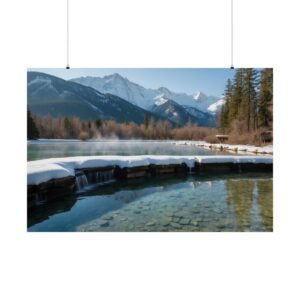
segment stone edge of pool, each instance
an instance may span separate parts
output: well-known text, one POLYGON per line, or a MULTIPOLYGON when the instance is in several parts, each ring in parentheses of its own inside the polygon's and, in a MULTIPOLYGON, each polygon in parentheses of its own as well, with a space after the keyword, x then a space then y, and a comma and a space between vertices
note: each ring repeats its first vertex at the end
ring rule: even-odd
POLYGON ((76 176, 87 176, 92 183, 105 182, 106 178, 110 183, 112 178, 116 180, 153 177, 166 174, 201 173, 252 172, 273 172, 273 158, 266 156, 262 157, 244 156, 159 156, 151 155, 149 156, 97 156, 54 158, 35 161, 31 161, 27 163, 27 196, 28 208, 64 196, 71 194, 76 190, 76 176), (109 178, 104 174, 112 174, 109 178))

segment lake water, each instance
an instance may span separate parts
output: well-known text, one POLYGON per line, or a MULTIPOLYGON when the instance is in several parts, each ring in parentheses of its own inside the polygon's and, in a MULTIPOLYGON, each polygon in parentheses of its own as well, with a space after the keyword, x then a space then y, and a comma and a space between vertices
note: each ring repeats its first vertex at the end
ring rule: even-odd
POLYGON ((273 182, 271 174, 252 174, 231 174, 219 176, 208 176, 192 175, 180 177, 165 177, 142 180, 136 180, 117 182, 65 198, 36 208, 30 211, 28 217, 28 231, 86 231, 91 232, 104 231, 143 231, 229 231, 273 231, 273 206, 272 202, 273 194, 272 186, 273 182))
POLYGON ((149 141, 127 140, 111 141, 113 140, 101 141, 59 141, 48 140, 43 141, 29 141, 27 144, 27 161, 56 157, 82 156, 99 155, 216 155, 229 154, 225 152, 210 151, 212 150, 197 147, 185 146, 179 146, 175 145, 171 142, 165 141, 149 141))

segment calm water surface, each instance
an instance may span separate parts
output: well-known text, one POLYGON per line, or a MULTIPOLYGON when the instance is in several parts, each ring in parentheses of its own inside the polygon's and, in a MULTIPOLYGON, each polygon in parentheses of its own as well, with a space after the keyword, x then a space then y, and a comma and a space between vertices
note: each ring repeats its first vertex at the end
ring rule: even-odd
POLYGON ((49 158, 56 157, 82 156, 97 155, 173 155, 205 155, 226 154, 226 152, 217 152, 197 147, 185 146, 175 146, 172 142, 164 141, 140 141, 136 140, 102 141, 54 141, 49 140, 47 141, 29 141, 27 144, 27 161, 49 158))
POLYGON ((255 174, 235 174, 220 176, 193 176, 166 178, 158 178, 145 181, 115 182, 108 186, 99 187, 40 207, 30 212, 28 216, 28 231, 126 231, 273 231, 273 209, 272 200, 273 194, 271 174, 255 174))

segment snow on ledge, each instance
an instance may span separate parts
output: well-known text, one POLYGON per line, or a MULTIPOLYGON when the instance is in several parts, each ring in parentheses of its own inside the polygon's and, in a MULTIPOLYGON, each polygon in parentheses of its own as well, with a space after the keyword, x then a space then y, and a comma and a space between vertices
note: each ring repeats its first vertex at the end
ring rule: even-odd
POLYGON ((147 166, 151 164, 158 165, 180 164, 185 163, 190 168, 194 167, 195 162, 204 163, 255 163, 272 164, 273 160, 272 157, 260 156, 261 157, 249 156, 161 156, 152 155, 148 156, 85 156, 77 157, 55 158, 27 162, 27 185, 37 185, 48 180, 61 178, 71 176, 75 176, 75 169, 94 168, 112 166, 118 166, 121 168, 147 166))
POLYGON ((264 146, 262 147, 251 145, 243 145, 235 144, 237 145, 225 144, 220 143, 214 144, 208 143, 204 141, 177 141, 173 143, 176 145, 184 145, 188 146, 201 147, 209 149, 223 149, 227 151, 242 152, 254 153, 261 154, 273 154, 273 145, 264 146))

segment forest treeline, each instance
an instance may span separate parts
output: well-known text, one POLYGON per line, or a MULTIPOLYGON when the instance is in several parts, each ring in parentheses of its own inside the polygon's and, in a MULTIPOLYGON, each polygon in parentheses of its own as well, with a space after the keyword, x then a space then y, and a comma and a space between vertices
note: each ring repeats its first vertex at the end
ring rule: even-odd
POLYGON ((273 130, 273 69, 267 68, 260 71, 252 68, 240 69, 236 70, 233 80, 228 80, 224 94, 225 103, 223 106, 219 115, 219 128, 222 133, 229 135, 229 141, 239 143, 259 143, 261 134, 264 132, 273 130))
POLYGON ((120 123, 110 120, 105 120, 84 121, 76 117, 61 117, 55 118, 49 115, 47 116, 31 116, 30 112, 28 112, 28 138, 31 139, 43 138, 52 139, 79 139, 83 140, 92 139, 149 139, 156 139, 160 140, 164 139, 185 140, 214 140, 218 130, 214 128, 199 127, 190 123, 183 127, 174 128, 168 121, 156 121, 146 116, 143 124, 127 123, 120 123))

